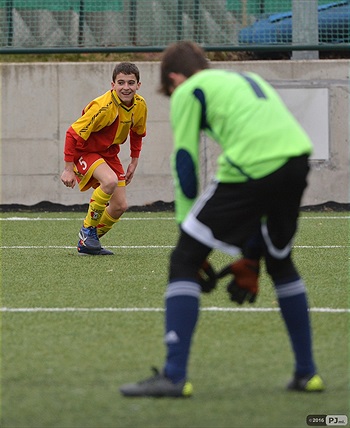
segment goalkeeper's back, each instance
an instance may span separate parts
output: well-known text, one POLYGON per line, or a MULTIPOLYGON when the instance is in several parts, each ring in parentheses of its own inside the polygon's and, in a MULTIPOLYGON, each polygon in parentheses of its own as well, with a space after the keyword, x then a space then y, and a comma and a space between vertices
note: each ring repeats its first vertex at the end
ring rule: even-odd
MULTIPOLYGON (((175 134, 174 137, 175 151, 199 145, 198 125, 203 130, 221 146, 222 153, 218 160, 218 166, 217 177, 220 182, 241 182, 266 176, 283 165, 289 158, 311 153, 312 146, 308 136, 287 108, 274 88, 259 76, 253 73, 240 74, 222 70, 206 69, 194 74, 176 89, 171 98, 171 120, 175 134)), ((191 150, 196 164, 197 151, 195 147, 191 150)))

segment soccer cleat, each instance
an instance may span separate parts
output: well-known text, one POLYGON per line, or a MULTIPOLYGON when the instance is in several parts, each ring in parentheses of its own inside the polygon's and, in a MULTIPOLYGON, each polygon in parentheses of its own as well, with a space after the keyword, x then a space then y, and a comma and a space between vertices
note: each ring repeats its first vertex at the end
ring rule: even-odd
POLYGON ((97 234, 97 230, 96 227, 87 227, 89 228, 82 227, 79 233, 78 252, 80 248, 84 248, 95 252, 101 250, 101 245, 97 234))
POLYGON ((175 383, 174 383, 162 373, 161 373, 155 368, 153 368, 154 374, 153 376, 143 381, 137 383, 121 385, 120 392, 127 397, 174 397, 187 398, 191 396, 193 392, 193 387, 191 383, 185 380, 175 383))
POLYGON ((101 248, 101 249, 98 255, 114 255, 114 253, 113 252, 102 247, 101 248))
POLYGON ((100 250, 91 250, 79 245, 79 242, 77 247, 78 251, 78 254, 84 256, 88 255, 99 256, 110 255, 114 255, 114 253, 113 252, 102 247, 101 248, 100 250))
POLYGON ((288 383, 287 388, 289 390, 308 392, 321 392, 325 390, 325 386, 323 380, 317 373, 313 375, 309 375, 302 377, 295 375, 293 379, 288 383))

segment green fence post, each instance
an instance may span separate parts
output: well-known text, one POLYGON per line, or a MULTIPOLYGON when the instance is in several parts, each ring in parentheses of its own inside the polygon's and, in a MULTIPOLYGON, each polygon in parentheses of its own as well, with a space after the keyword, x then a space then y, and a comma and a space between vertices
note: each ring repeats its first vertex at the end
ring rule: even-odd
POLYGON ((8 46, 12 46, 13 38, 13 0, 7 0, 6 3, 6 10, 7 30, 7 40, 8 46))
POLYGON ((79 25, 78 23, 79 28, 78 41, 78 45, 81 46, 84 44, 84 0, 80 0, 79 5, 79 25))
MULTIPOLYGON (((293 0, 292 7, 292 41, 294 45, 316 46, 319 43, 318 38, 318 4, 317 0, 309 0, 305 3, 298 0, 293 0)), ((304 51, 301 50, 297 51, 293 51, 292 56, 293 59, 318 59, 319 56, 318 51, 304 51)))
POLYGON ((137 3, 137 1, 136 0, 132 0, 130 1, 129 18, 129 36, 131 45, 137 45, 136 26, 137 3))
POLYGON ((178 0, 177 3, 177 26, 176 24, 177 32, 177 40, 182 40, 183 26, 183 2, 182 0, 178 0))

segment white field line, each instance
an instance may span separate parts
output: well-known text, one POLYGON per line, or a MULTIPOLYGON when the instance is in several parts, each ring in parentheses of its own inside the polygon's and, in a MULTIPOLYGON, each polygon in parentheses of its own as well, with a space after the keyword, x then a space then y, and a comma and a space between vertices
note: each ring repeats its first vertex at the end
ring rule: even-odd
MULTIPOLYGON (((49 312, 125 312, 164 312, 164 308, 75 308, 71 307, 61 308, 13 308, 1 307, 0 312, 22 313, 49 312)), ((238 308, 216 307, 203 307, 200 311, 209 312, 278 312, 280 308, 238 308)), ((11 217, 7 218, 0 218, 0 221, 70 221, 81 220, 74 218, 40 218, 18 217, 11 217)), ((2 246, 1 249, 74 249, 77 247, 67 246, 2 246)), ((350 309, 322 308, 310 308, 310 312, 325 313, 349 313, 350 309)), ((173 246, 146 245, 148 246, 108 246, 114 248, 132 249, 173 248, 173 246)), ((162 217, 148 217, 132 218, 124 217, 123 220, 174 220, 173 217, 164 218, 162 217)), ((350 219, 350 216, 319 217, 301 217, 302 220, 317 219, 350 219)), ((347 248, 350 246, 296 246, 293 248, 323 248, 327 249, 334 248, 347 248)))
MULTIPOLYGON (((114 307, 94 308, 70 307, 54 308, 56 307, 45 307, 23 308, 17 308, 1 307, 0 312, 5 313, 42 313, 46 312, 51 313, 84 312, 157 312, 164 312, 164 308, 135 308, 118 308, 114 307)), ((280 308, 268 308, 258 307, 252 308, 230 307, 202 307, 200 310, 204 312, 279 312, 280 308)), ((350 313, 350 309, 342 308, 309 308, 310 312, 319 313, 350 313)))
MULTIPOLYGON (((117 246, 109 245, 106 247, 113 249, 163 249, 168 248, 170 249, 175 247, 171 245, 127 245, 117 246)), ((66 249, 76 249, 76 246, 0 246, 0 249, 66 249)), ((305 249, 338 249, 349 248, 350 245, 321 245, 317 246, 309 245, 311 246, 303 245, 297 245, 292 247, 296 249, 298 248, 305 249)))
MULTIPOLYGON (((83 218, 45 218, 37 217, 33 218, 27 217, 9 217, 5 218, 0 218, 0 221, 79 221, 81 222, 83 218)), ((122 220, 125 221, 131 221, 136 220, 140 221, 147 220, 158 220, 156 221, 163 220, 173 220, 176 218, 174 217, 123 217, 122 220)))
MULTIPOLYGON (((81 221, 81 219, 73 218, 44 218, 36 217, 38 218, 20 217, 10 217, 6 218, 0 218, 0 221, 74 221, 78 220, 81 221)), ((69 246, 0 246, 0 249, 70 249, 74 249, 77 247, 69 246)), ((154 245, 144 246, 140 245, 136 246, 108 246, 108 248, 119 249, 155 249, 174 248, 173 246, 169 246, 165 245, 164 246, 154 245)), ((139 220, 137 221, 162 220, 174 220, 174 217, 136 217, 132 218, 128 217, 123 217, 123 221, 132 221, 139 220)), ((328 246, 330 245, 320 246, 301 246, 294 246, 294 248, 317 249, 325 249, 348 248, 350 247, 350 245, 336 245, 328 246)), ((317 216, 313 217, 299 217, 303 220, 316 219, 335 219, 333 220, 342 219, 350 219, 350 216, 332 216, 322 217, 317 216)))
MULTIPOLYGON (((29 217, 20 217, 14 216, 16 217, 0 217, 0 221, 82 221, 82 218, 68 218, 64 217, 60 218, 49 218, 37 217, 33 218, 29 217)), ((171 220, 171 221, 175 219, 175 217, 122 217, 122 221, 150 221, 157 220, 155 221, 163 220, 167 221, 171 220)), ((350 216, 315 216, 305 217, 301 216, 298 220, 313 220, 317 219, 321 220, 325 220, 332 219, 330 220, 346 219, 350 219, 350 216)))
MULTIPOLYGON (((0 249, 76 249, 76 246, 1 246, 0 249)), ((168 245, 139 245, 131 246, 133 245, 127 246, 118 246, 108 245, 108 248, 119 249, 155 249, 174 248, 174 246, 168 245)))

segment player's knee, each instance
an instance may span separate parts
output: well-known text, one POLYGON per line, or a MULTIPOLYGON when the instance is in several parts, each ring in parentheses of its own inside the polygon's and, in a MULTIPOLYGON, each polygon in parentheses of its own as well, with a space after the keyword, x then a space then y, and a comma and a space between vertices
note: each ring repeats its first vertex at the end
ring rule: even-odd
POLYGON ((115 177, 112 177, 114 176, 106 178, 101 185, 101 187, 104 191, 106 193, 112 195, 118 187, 118 179, 115 175, 115 177))
POLYGON ((190 253, 184 249, 177 247, 172 253, 170 259, 169 279, 173 280, 177 278, 196 278, 199 267, 197 262, 193 260, 190 253))
POLYGON ((207 257, 211 250, 210 248, 202 244, 183 231, 181 231, 178 243, 171 255, 170 260, 169 279, 171 280, 179 278, 183 278, 197 280, 198 276, 198 272, 204 261, 207 257))
POLYGON ((118 205, 119 212, 120 210, 123 213, 127 211, 128 207, 127 201, 126 200, 122 202, 118 205))
POLYGON ((113 199, 111 199, 108 209, 109 214, 114 218, 118 218, 122 216, 127 210, 128 209, 128 205, 126 201, 117 201, 117 202, 113 199))
POLYGON ((265 259, 266 264, 266 268, 267 272, 270 276, 273 282, 278 282, 285 279, 294 278, 299 276, 298 272, 292 261, 290 257, 283 259, 276 259, 272 257, 269 257, 265 259))

